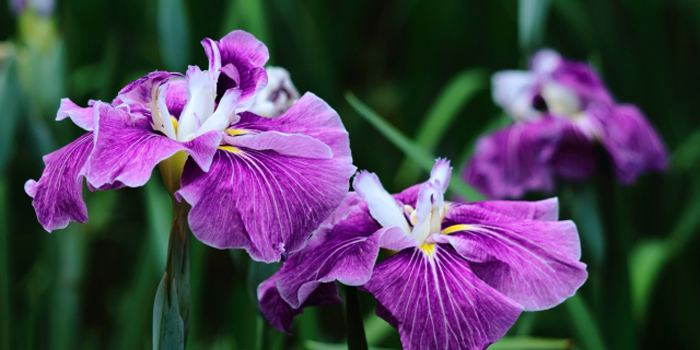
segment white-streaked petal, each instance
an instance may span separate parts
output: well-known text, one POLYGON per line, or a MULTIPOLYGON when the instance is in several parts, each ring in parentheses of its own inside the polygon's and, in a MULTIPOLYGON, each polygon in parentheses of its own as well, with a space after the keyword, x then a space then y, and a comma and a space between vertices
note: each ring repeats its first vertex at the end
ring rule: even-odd
POLYGON ((176 132, 172 121, 172 117, 167 107, 166 103, 166 99, 168 84, 165 84, 158 87, 158 91, 156 94, 156 112, 153 117, 154 125, 156 129, 162 132, 167 136, 172 139, 176 139, 176 132))
POLYGON ((519 106, 526 97, 532 95, 531 90, 533 90, 536 83, 536 75, 528 71, 516 70, 506 70, 498 72, 493 75, 491 80, 492 88, 492 95, 495 103, 500 106, 509 113, 512 117, 517 118, 515 111, 520 109, 519 106))
POLYGON ((551 82, 543 85, 541 94, 547 105, 549 112, 556 115, 572 116, 580 112, 581 108, 579 99, 575 92, 557 83, 551 82))
POLYGON ((445 192, 449 184, 449 181, 451 176, 452 168, 450 165, 450 161, 444 158, 439 158, 435 160, 435 164, 432 169, 429 182, 436 180, 440 182, 443 194, 445 192))
POLYGON ((355 177, 353 184, 353 188, 368 205, 370 213, 375 220, 384 227, 388 227, 395 226, 401 228, 405 234, 409 234, 411 231, 400 207, 396 200, 384 189, 376 174, 365 171, 361 171, 355 177))
POLYGON ((186 92, 188 101, 181 114, 178 126, 178 139, 183 140, 195 133, 197 130, 214 111, 216 88, 207 70, 202 72, 198 66, 190 66, 187 73, 186 92))
POLYGON ((237 106, 236 103, 240 97, 241 91, 237 89, 229 89, 223 96, 215 112, 201 125, 196 133, 196 137, 209 131, 216 130, 223 130, 229 126, 236 123, 241 118, 234 114, 235 110, 237 106))

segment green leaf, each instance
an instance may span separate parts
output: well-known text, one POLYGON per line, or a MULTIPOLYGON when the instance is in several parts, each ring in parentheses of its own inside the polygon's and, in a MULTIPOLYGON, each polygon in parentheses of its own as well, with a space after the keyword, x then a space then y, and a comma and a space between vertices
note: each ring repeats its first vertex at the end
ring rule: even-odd
POLYGON ((524 337, 503 337, 502 339, 488 347, 489 350, 552 350, 571 349, 571 341, 568 339, 554 339, 546 338, 524 337))
MULTIPOLYGON (((425 170, 429 172, 434 164, 434 156, 429 152, 418 145, 388 123, 379 115, 363 103, 351 92, 347 92, 344 97, 356 111, 410 158, 421 166, 425 170)), ((457 175, 453 173, 450 183, 449 188, 459 195, 472 201, 482 200, 484 197, 479 192, 472 188, 463 181, 457 175)))
POLYGON ((576 294, 569 298, 564 304, 578 337, 583 349, 592 350, 603 350, 606 348, 603 341, 601 334, 589 309, 579 294, 576 294))
POLYGON ((9 206, 10 200, 7 188, 7 181, 0 174, 0 306, 0 336, 0 349, 10 349, 12 344, 11 339, 13 335, 11 331, 12 317, 10 303, 11 297, 10 284, 11 278, 10 274, 9 261, 10 258, 8 240, 9 234, 9 206))
MULTIPOLYGON (((453 78, 442 90, 421 123, 416 139, 416 143, 427 150, 432 152, 440 141, 450 125, 474 96, 486 86, 486 76, 485 72, 479 69, 471 69, 462 72, 453 78)), ((420 173, 420 169, 415 167, 410 158, 405 158, 397 173, 397 182, 402 185, 411 184, 416 182, 420 173)))
POLYGON ((547 16, 550 6, 550 0, 519 0, 518 28, 519 30, 518 34, 520 47, 525 53, 528 53, 542 44, 544 30, 546 26, 547 16))
POLYGON ((2 112, 2 121, 3 125, 0 129, 0 174, 3 174, 6 165, 10 157, 10 153, 13 143, 17 121, 21 112, 21 103, 22 97, 17 74, 17 65, 13 56, 9 56, 0 66, 0 109, 2 112))
POLYGON ((366 317, 364 321, 366 332, 366 337, 368 344, 372 345, 380 343, 390 336, 396 333, 396 329, 391 326, 391 325, 381 318, 377 316, 373 311, 371 314, 366 317))
POLYGON ((255 37, 269 46, 269 37, 268 33, 265 6, 264 1, 258 0, 247 0, 245 1, 230 1, 228 7, 224 20, 222 35, 225 35, 233 30, 239 29, 244 30, 254 35, 255 37))
POLYGON ((166 70, 183 71, 189 62, 189 54, 190 30, 184 0, 157 0, 157 15, 158 41, 161 57, 166 70))
MULTIPOLYGON (((310 340, 304 342, 305 348, 309 350, 348 350, 348 344, 342 344, 326 343, 310 340)), ((394 350, 392 349, 376 347, 371 347, 370 345, 369 350, 394 350)))
POLYGON ((571 212, 572 218, 579 228, 580 235, 586 249, 583 251, 592 255, 592 261, 597 267, 601 264, 605 255, 605 234, 599 209, 599 201, 597 191, 589 184, 585 184, 579 187, 574 187, 574 197, 571 203, 571 212))
POLYGON ((697 164, 698 160, 700 160, 700 129, 695 131, 680 144, 675 149, 670 158, 671 168, 677 172, 683 172, 688 170, 697 164))
POLYGON ((184 349, 185 329, 184 322, 181 317, 177 300, 178 298, 175 283, 170 283, 169 296, 166 295, 167 285, 166 280, 167 276, 164 276, 159 284, 154 301, 153 316, 153 350, 171 350, 184 349))
POLYGON ((700 194, 697 190, 692 197, 692 202, 686 205, 685 209, 668 237, 662 241, 647 241, 639 244, 630 252, 630 272, 633 314, 641 320, 646 316, 645 312, 657 280, 665 265, 669 261, 685 247, 690 239, 697 234, 700 223, 700 194))

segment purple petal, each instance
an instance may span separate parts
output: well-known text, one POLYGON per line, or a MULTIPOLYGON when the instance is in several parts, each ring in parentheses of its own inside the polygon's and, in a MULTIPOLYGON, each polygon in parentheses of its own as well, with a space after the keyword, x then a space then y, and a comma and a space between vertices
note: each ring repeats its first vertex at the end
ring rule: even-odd
POLYGON ((490 344, 500 339, 513 324, 521 312, 521 306, 478 279, 471 270, 468 263, 449 246, 434 245, 432 253, 428 254, 418 249, 407 249, 377 264, 371 279, 364 288, 375 296, 380 306, 378 315, 384 317, 390 323, 398 326, 403 348, 407 350, 440 349, 484 349, 490 344))
POLYGON ((260 150, 273 150, 281 154, 299 157, 322 159, 329 159, 333 158, 333 153, 329 146, 321 141, 306 135, 298 134, 289 134, 272 131, 267 131, 256 134, 244 135, 226 138, 228 144, 238 147, 242 147, 260 150))
POLYGON ((220 132, 214 132, 208 133, 188 142, 180 142, 169 138, 153 130, 149 118, 140 118, 133 116, 121 109, 116 109, 104 104, 99 104, 95 106, 99 112, 97 126, 95 130, 95 148, 90 160, 88 179, 93 186, 98 187, 118 182, 130 187, 136 187, 141 186, 147 182, 155 166, 161 161, 170 157, 179 151, 186 151, 202 169, 207 170, 216 151, 222 136, 220 132))
POLYGON ((554 118, 548 118, 535 123, 518 123, 481 138, 477 143, 473 156, 463 177, 470 183, 483 193, 492 198, 520 198, 526 191, 534 190, 551 191, 554 185, 552 176, 546 163, 559 136, 561 130, 567 122, 554 118))
POLYGON ((65 228, 71 220, 84 223, 88 220, 86 207, 82 198, 83 178, 85 174, 87 160, 93 149, 93 132, 85 134, 66 146, 49 154, 44 157, 45 168, 39 181, 28 180, 25 185, 25 192, 33 198, 32 204, 35 209, 39 223, 48 231, 65 228))
POLYGON ((129 104, 146 104, 150 102, 152 98, 153 87, 164 83, 174 77, 182 77, 182 75, 178 73, 173 73, 162 71, 154 71, 132 82, 122 89, 118 94, 119 99, 124 103, 129 104))
POLYGON ((209 245, 220 249, 233 248, 245 248, 253 259, 266 262, 279 261, 282 253, 292 253, 302 248, 311 232, 336 209, 346 195, 350 174, 347 160, 301 158, 281 154, 268 150, 236 149, 217 151, 210 169, 206 174, 189 160, 186 164, 181 183, 182 187, 175 195, 183 198, 193 206, 189 216, 190 227, 197 238, 209 245))
POLYGON ((336 283, 324 283, 318 286, 306 300, 300 308, 293 308, 285 301, 281 297, 275 283, 278 274, 276 274, 271 277, 260 284, 257 290, 258 304, 261 311, 270 323, 274 327, 281 332, 285 332, 291 334, 292 321, 295 316, 302 313, 304 307, 330 305, 342 303, 343 301, 338 294, 338 289, 336 283))
POLYGON ((596 72, 588 64, 564 60, 552 73, 551 79, 564 86, 572 90, 581 98, 585 100, 592 100, 609 104, 613 102, 612 98, 596 72))
POLYGON ((559 207, 558 198, 555 197, 544 200, 536 201, 500 201, 496 200, 477 202, 469 204, 518 219, 549 221, 558 221, 559 207))
POLYGON ((639 109, 632 105, 620 105, 615 107, 612 115, 605 120, 601 120, 605 126, 605 135, 602 139, 602 143, 608 151, 614 163, 617 177, 625 183, 631 183, 642 173, 649 171, 665 171, 668 164, 668 156, 665 148, 658 135, 639 109))
POLYGON ((307 93, 279 118, 266 118, 250 113, 241 113, 241 119, 234 127, 244 129, 262 131, 276 131, 291 134, 297 133, 307 135, 323 142, 331 148, 335 159, 347 159, 348 163, 352 161, 348 135, 338 114, 324 101, 312 93, 307 93))
POLYGON ((304 303, 308 296, 322 283, 332 282, 336 280, 345 285, 357 286, 362 285, 370 279, 375 262, 379 252, 379 239, 387 229, 382 229, 369 215, 366 208, 356 207, 349 217, 330 229, 317 231, 308 243, 306 248, 290 256, 289 261, 285 262, 277 277, 277 286, 283 299, 287 301, 292 307, 297 308, 304 303))
POLYGON ((568 124, 562 128, 556 146, 553 151, 547 162, 552 172, 556 177, 569 180, 582 180, 591 176, 595 171, 597 167, 596 163, 595 146, 594 142, 587 135, 583 133, 581 128, 576 126, 576 124, 568 124))
POLYGON ((237 81, 227 74, 221 75, 218 80, 217 95, 221 97, 226 90, 233 88, 241 89, 241 96, 240 103, 247 105, 253 102, 253 96, 267 85, 267 75, 264 66, 269 58, 269 53, 266 46, 251 34, 240 30, 236 30, 228 34, 218 42, 205 39, 203 44, 210 62, 210 67, 225 67, 231 63, 241 80, 237 81))
POLYGON ((87 131, 92 131, 94 123, 92 106, 84 108, 77 105, 67 98, 62 98, 60 106, 57 115, 56 120, 60 121, 66 118, 70 118, 74 124, 87 131))
POLYGON ((459 205, 449 210, 442 225, 447 230, 454 225, 461 225, 463 230, 434 237, 435 241, 452 244, 462 256, 469 260, 475 274, 485 282, 522 305, 524 309, 530 311, 546 309, 555 306, 574 294, 587 278, 586 265, 580 262, 580 242, 575 224, 570 221, 546 221, 518 219, 482 209, 474 205, 459 205))

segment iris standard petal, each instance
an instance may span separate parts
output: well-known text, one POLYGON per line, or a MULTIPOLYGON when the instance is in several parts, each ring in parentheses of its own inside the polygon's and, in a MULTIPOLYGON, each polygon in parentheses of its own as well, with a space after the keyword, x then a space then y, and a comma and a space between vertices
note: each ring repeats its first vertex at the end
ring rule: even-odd
POLYGON ((493 75, 491 80, 492 90, 492 97, 495 103, 502 107, 506 111, 515 119, 529 120, 535 117, 538 113, 532 106, 534 95, 534 91, 537 81, 537 76, 531 72, 518 70, 506 70, 498 72, 493 75))
POLYGON ((87 209, 82 198, 83 178, 85 176, 87 160, 93 149, 93 132, 85 134, 66 146, 45 156, 44 157, 45 168, 39 181, 28 180, 25 185, 25 192, 33 198, 32 204, 35 209, 39 223, 48 231, 65 228, 70 221, 87 222, 87 209))
POLYGON ((306 158, 284 155, 272 150, 257 150, 225 146, 215 154, 210 171, 205 173, 190 160, 186 163, 181 182, 182 188, 175 194, 183 198, 193 206, 189 216, 190 227, 197 238, 208 245, 218 248, 245 248, 254 260, 269 262, 279 261, 281 253, 292 253, 302 248, 311 232, 336 209, 347 193, 349 176, 348 169, 350 165, 346 160, 306 158))
POLYGON ((118 97, 123 103, 130 104, 147 104, 151 102, 154 88, 164 83, 172 78, 178 77, 179 78, 183 76, 179 73, 174 73, 162 71, 154 71, 132 82, 126 86, 118 93, 118 97))
POLYGON ((609 153, 614 164, 616 175, 620 180, 626 183, 631 183, 642 173, 648 171, 665 171, 668 165, 668 154, 658 135, 639 109, 632 105, 618 105, 607 119, 601 121, 605 126, 605 133, 601 141, 609 153))
POLYGON ((353 181, 353 189, 367 204, 372 217, 383 227, 397 227, 401 229, 405 235, 409 235, 411 231, 400 204, 384 189, 376 174, 365 171, 360 171, 355 177, 353 181))
POLYGON ((522 305, 525 310, 532 311, 546 309, 555 306, 574 294, 587 278, 586 265, 579 261, 581 252, 578 234, 575 224, 570 221, 549 221, 517 219, 467 204, 457 206, 449 210, 443 224, 445 233, 435 237, 436 242, 451 243, 460 254, 469 260, 475 274, 485 282, 522 305))
POLYGON ((95 148, 89 160, 88 180, 93 186, 98 187, 116 182, 120 182, 129 187, 138 187, 146 183, 150 177, 152 170, 159 162, 168 158, 179 151, 186 151, 202 169, 208 170, 221 139, 221 132, 212 132, 201 136, 189 142, 179 142, 153 130, 150 119, 131 115, 123 109, 118 109, 99 103, 94 106, 98 111, 98 121, 95 130, 95 148))
POLYGON ((223 96, 224 92, 232 88, 236 88, 241 90, 241 107, 244 108, 252 104, 254 95, 265 87, 267 83, 267 75, 264 66, 269 58, 269 53, 267 47, 260 41, 251 34, 240 30, 236 30, 223 37, 220 41, 211 43, 205 45, 205 50, 210 61, 210 66, 212 61, 220 60, 221 67, 231 64, 234 66, 240 78, 239 82, 226 74, 219 76, 217 90, 217 94, 219 97, 223 96))
POLYGON ((373 294, 378 301, 378 315, 398 327, 403 348, 407 350, 444 349, 484 349, 490 344, 500 339, 513 324, 522 310, 521 306, 483 282, 472 272, 467 262, 449 246, 437 244, 431 246, 431 252, 427 253, 420 249, 407 249, 377 264, 371 279, 363 288, 373 294))
POLYGON ((552 191, 554 184, 547 162, 559 137, 561 131, 567 122, 556 118, 547 118, 541 121, 532 123, 518 123, 481 138, 477 143, 475 151, 463 176, 470 183, 483 193, 494 199, 509 198, 519 198, 526 192, 530 190, 552 191))

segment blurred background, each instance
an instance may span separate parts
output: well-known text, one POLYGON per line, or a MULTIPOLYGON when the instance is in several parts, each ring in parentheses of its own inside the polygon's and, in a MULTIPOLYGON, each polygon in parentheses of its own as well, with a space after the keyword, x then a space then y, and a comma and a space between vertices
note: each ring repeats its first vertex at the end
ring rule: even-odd
MULTIPOLYGON (((43 168, 42 156, 80 136, 81 130, 67 121, 54 122, 61 97, 85 106, 90 98, 110 101, 125 84, 152 70, 185 71, 188 64, 206 65, 206 57, 198 42, 205 37, 217 39, 235 28, 250 31, 269 46, 272 64, 286 67, 299 91, 312 91, 337 109, 349 131, 356 166, 376 172, 391 193, 425 178, 425 156, 448 156, 457 170, 463 165, 478 136, 509 121, 491 100, 489 77, 495 70, 525 68, 530 53, 541 46, 556 49, 568 58, 588 62, 598 70, 617 101, 637 104, 657 129, 673 157, 668 174, 643 176, 635 185, 599 192, 596 180, 559 186, 563 219, 574 218, 581 231, 584 261, 589 265, 590 278, 576 298, 543 313, 524 313, 503 341, 493 345, 492 349, 700 349, 700 245, 697 238, 700 222, 700 121, 698 109, 700 70, 700 2, 696 0, 478 1, 436 0, 370 1, 224 0, 121 0, 33 0, 0 5, 0 349, 150 349, 153 298, 164 269, 172 209, 158 175, 144 188, 92 193, 84 190, 91 221, 48 234, 39 224, 22 184, 29 178, 38 179, 43 168), (378 130, 351 106, 343 95, 351 91, 390 125, 378 130), (610 270, 620 278, 610 281, 610 270)), ((274 349, 343 349, 345 330, 342 306, 308 309, 296 322, 292 338, 267 328, 258 311, 254 292, 257 284, 277 267, 251 263, 244 252, 215 250, 191 239, 192 312, 188 349, 260 349, 260 337, 268 337, 274 349)), ((370 346, 400 349, 397 332, 373 315, 374 301, 367 293, 361 294, 370 346)), ((530 199, 544 198, 548 194, 531 194, 530 199)))

